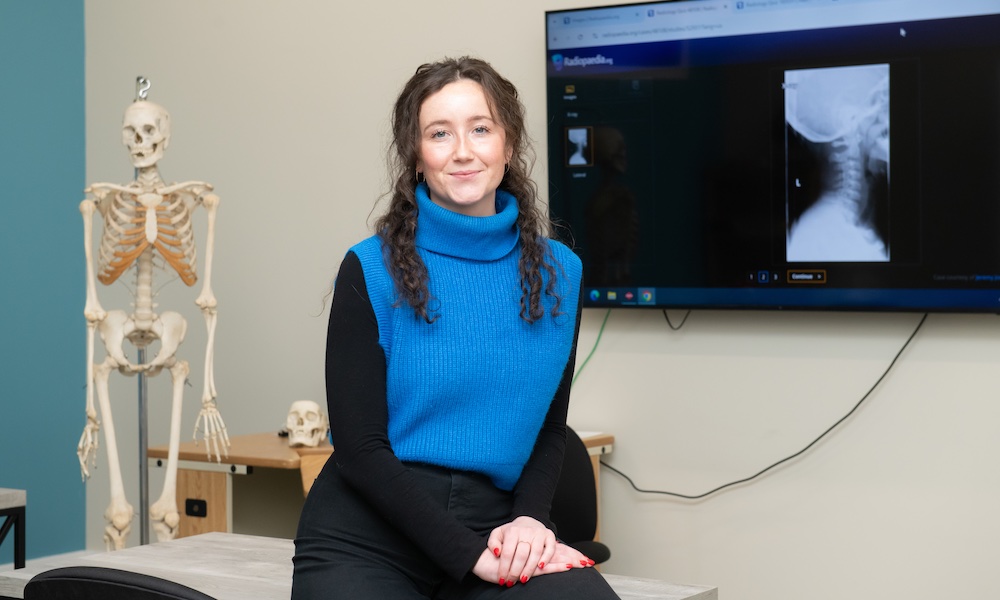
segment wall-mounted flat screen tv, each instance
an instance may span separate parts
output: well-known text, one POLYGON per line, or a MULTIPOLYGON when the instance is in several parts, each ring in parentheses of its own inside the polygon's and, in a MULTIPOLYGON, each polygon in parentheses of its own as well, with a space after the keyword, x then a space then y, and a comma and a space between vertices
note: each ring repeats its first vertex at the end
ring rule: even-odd
POLYGON ((868 310, 959 312, 1000 312, 1000 2, 979 0, 686 0, 546 12, 549 211, 585 265, 585 307, 616 307, 868 310))

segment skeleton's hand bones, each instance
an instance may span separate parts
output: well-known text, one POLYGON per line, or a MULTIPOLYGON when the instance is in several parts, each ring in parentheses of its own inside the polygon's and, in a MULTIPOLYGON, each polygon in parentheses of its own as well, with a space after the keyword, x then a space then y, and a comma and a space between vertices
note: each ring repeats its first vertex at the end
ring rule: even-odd
POLYGON ((100 425, 96 417, 96 413, 92 414, 89 410, 87 416, 87 421, 80 439, 78 443, 77 452, 80 464, 82 479, 85 481, 90 475, 88 467, 88 463, 92 466, 96 466, 96 456, 99 445, 99 437, 100 425))
POLYGON ((226 427, 214 400, 203 401, 203 407, 198 416, 195 425, 194 436, 197 444, 202 426, 204 427, 203 438, 206 442, 206 454, 210 459, 214 450, 217 463, 221 461, 222 454, 228 455, 228 448, 230 444, 226 427))

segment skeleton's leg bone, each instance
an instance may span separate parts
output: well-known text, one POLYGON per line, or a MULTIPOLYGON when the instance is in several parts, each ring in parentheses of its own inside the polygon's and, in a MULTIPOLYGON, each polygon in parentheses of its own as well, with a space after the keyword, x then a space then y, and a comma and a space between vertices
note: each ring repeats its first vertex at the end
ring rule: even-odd
POLYGON ((125 547, 135 509, 128 503, 124 490, 109 395, 108 381, 110 372, 117 366, 110 356, 103 362, 95 367, 95 384, 101 411, 105 424, 104 431, 108 457, 111 494, 111 501, 105 512, 106 525, 104 538, 108 549, 120 549, 125 547))
POLYGON ((151 523, 159 541, 165 541, 173 539, 176 535, 179 522, 179 515, 176 502, 176 485, 182 408, 183 390, 185 380, 189 372, 189 366, 187 361, 173 361, 168 367, 171 373, 173 386, 173 395, 167 465, 163 489, 161 496, 150 508, 151 523))

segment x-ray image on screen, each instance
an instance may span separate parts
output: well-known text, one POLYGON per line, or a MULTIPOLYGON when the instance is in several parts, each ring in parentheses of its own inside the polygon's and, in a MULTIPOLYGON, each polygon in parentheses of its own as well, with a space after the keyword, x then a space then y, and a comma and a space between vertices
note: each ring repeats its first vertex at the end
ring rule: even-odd
POLYGON ((593 164, 592 135, 592 127, 572 127, 566 129, 567 143, 567 159, 566 164, 570 166, 590 166, 593 164))
POLYGON ((787 231, 786 260, 790 262, 886 262, 890 260, 888 232, 889 168, 889 64, 873 64, 785 71, 784 77, 784 103, 786 122, 786 203, 787 231))

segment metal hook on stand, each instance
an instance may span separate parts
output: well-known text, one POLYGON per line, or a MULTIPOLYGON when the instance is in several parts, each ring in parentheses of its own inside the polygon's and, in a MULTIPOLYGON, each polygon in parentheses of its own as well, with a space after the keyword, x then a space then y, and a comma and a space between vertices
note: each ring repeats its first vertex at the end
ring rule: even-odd
POLYGON ((148 92, 151 87, 150 81, 142 75, 137 77, 136 84, 136 94, 135 101, 143 100, 147 99, 148 92))

